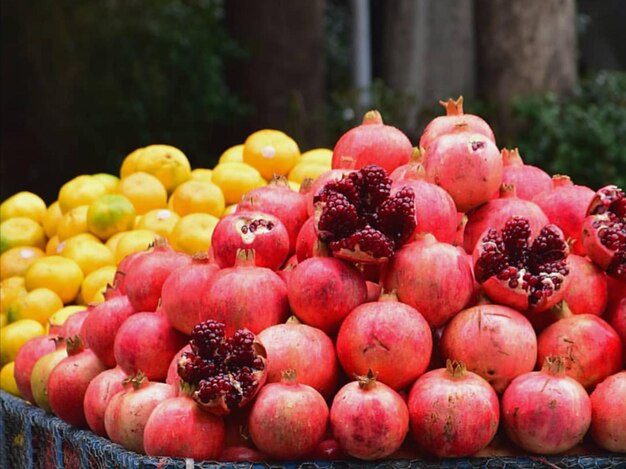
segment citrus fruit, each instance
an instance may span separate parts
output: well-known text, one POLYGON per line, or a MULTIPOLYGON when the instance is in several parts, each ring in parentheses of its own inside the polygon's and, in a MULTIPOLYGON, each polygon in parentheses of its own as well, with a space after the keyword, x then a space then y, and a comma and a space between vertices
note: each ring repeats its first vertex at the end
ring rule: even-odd
POLYGON ((9 306, 19 297, 27 293, 24 278, 15 276, 16 277, 10 277, 5 279, 0 282, 0 313, 5 316, 7 315, 9 306))
POLYGON ((20 395, 19 389, 18 389, 14 375, 14 368, 15 362, 11 361, 3 366, 0 370, 0 389, 11 394, 19 397, 20 395))
POLYGON ((332 158, 333 152, 331 149, 323 148, 315 148, 302 153, 299 163, 314 163, 323 165, 327 167, 327 169, 331 169, 332 163, 332 158))
POLYGON ((243 195, 253 189, 267 184, 257 169, 245 163, 233 162, 219 164, 213 169, 212 182, 220 187, 225 199, 225 204, 233 204, 238 203, 243 195))
POLYGON ((63 215, 60 208, 59 202, 55 201, 48 207, 42 221, 42 225, 44 229, 45 235, 49 238, 53 237, 56 233, 58 224, 60 221, 63 215))
POLYGON ((295 182, 301 184, 305 179, 310 178, 314 180, 318 177, 325 172, 327 172, 330 168, 320 164, 314 163, 309 163, 305 160, 295 166, 289 173, 288 177, 289 181, 295 182))
POLYGON ((45 251, 46 255, 52 255, 57 253, 57 250, 60 243, 60 241, 57 235, 56 235, 52 237, 51 237, 46 244, 45 251))
POLYGON ((271 129, 264 129, 253 133, 245 140, 243 151, 243 161, 248 164, 256 168, 266 180, 271 179, 274 173, 281 175, 286 175, 297 162, 300 157, 300 152, 297 144, 294 140, 284 133, 280 131, 271 129))
POLYGON ((46 241, 44 230, 39 224, 30 218, 22 217, 14 217, 0 223, 0 254, 14 247, 25 246, 36 247, 44 250, 46 241))
POLYGON ((58 255, 53 255, 37 259, 27 270, 24 276, 26 289, 30 291, 37 288, 49 288, 58 294, 64 304, 70 303, 78 294, 84 276, 80 267, 74 260, 58 255))
POLYGON ((212 171, 211 169, 201 168, 197 168, 191 171, 191 179, 194 180, 198 180, 207 182, 211 182, 212 175, 212 171))
POLYGON ((89 175, 80 175, 65 183, 61 188, 58 195, 58 199, 61 210, 64 214, 77 207, 90 204, 93 200, 107 192, 107 188, 101 181, 94 177, 89 175))
POLYGON ((223 217, 230 214, 235 212, 237 208, 237 204, 231 204, 227 206, 226 206, 221 216, 223 217))
POLYGON ((147 230, 135 230, 124 233, 118 240, 115 247, 115 259, 117 266, 127 255, 148 249, 155 241, 158 237, 157 233, 147 230))
POLYGON ((15 360, 18 351, 25 342, 34 337, 40 336, 45 334, 45 328, 38 322, 31 319, 22 319, 6 326, 0 329, 0 364, 5 364, 15 360))
POLYGON ((243 152, 244 144, 239 144, 230 147, 223 152, 219 158, 218 164, 228 162, 243 162, 243 152))
POLYGON ((124 158, 120 167, 120 178, 124 178, 135 172, 136 172, 136 162, 139 156, 143 149, 142 147, 136 149, 130 153, 124 158))
POLYGON ((132 229, 135 222, 136 211, 132 202, 126 196, 119 194, 105 194, 92 202, 89 206, 87 213, 87 230, 103 240, 107 239, 115 233, 132 229))
POLYGON ((112 251, 104 244, 99 241, 95 241, 79 235, 65 241, 65 245, 59 253, 62 256, 74 260, 80 267, 85 276, 102 267, 115 265, 115 257, 112 251))
POLYGON ((36 321, 45 326, 50 316, 63 307, 63 303, 58 295, 53 291, 47 288, 36 288, 21 296, 11 303, 8 310, 8 318, 10 323, 24 319, 31 319, 36 321))
POLYGON ((38 258, 42 257, 46 254, 43 250, 35 247, 17 247, 8 250, 0 255, 0 280, 14 276, 22 276, 31 263, 38 258))
POLYGON ((301 184, 293 181, 289 181, 288 179, 288 184, 291 189, 296 192, 299 192, 301 184))
POLYGON ((120 178, 119 178, 113 174, 105 173, 97 173, 91 175, 102 183, 106 188, 108 193, 111 194, 115 192, 120 181, 120 178))
POLYGON ((225 201, 224 196, 220 188, 215 183, 195 180, 191 180, 181 184, 176 188, 171 197, 172 208, 177 214, 182 216, 194 213, 208 213, 217 217, 220 217, 225 207, 225 201))
POLYGON ((149 230, 163 237, 167 238, 173 229, 180 217, 180 216, 173 211, 168 209, 155 209, 139 217, 139 219, 135 226, 136 229, 144 229, 149 230))
POLYGON ((219 222, 219 218, 209 214, 203 213, 196 213, 184 216, 180 218, 169 237, 169 242, 174 249, 191 255, 200 252, 206 253, 211 243, 211 237, 216 224, 219 222))
POLYGON ((115 234, 108 239, 105 243, 106 246, 115 254, 116 247, 119 240, 122 236, 131 231, 123 231, 125 232, 120 232, 115 234))
POLYGON ((85 310, 85 306, 81 305, 70 305, 63 307, 52 314, 48 319, 46 326, 46 334, 50 334, 50 327, 59 327, 63 325, 67 318, 76 313, 85 310))
POLYGON ((121 179, 118 185, 117 192, 128 198, 134 206, 138 215, 141 215, 153 209, 165 208, 167 204, 167 191, 161 182, 154 176, 150 174, 142 172, 136 172, 121 179))
POLYGON ((189 161, 183 152, 179 149, 170 145, 160 144, 154 144, 146 147, 140 152, 135 161, 135 168, 137 172, 145 172, 151 174, 160 180, 169 194, 180 184, 191 178, 191 169, 189 161))
POLYGON ((103 294, 108 285, 112 284, 116 271, 116 266, 104 266, 88 274, 83 281, 81 287, 81 297, 86 304, 104 302, 104 298, 103 294))
POLYGON ((57 226, 56 236, 62 241, 78 234, 87 232, 87 219, 88 205, 83 205, 71 209, 63 215, 57 226))
POLYGON ((84 233, 80 233, 57 243, 55 251, 48 254, 49 255, 59 254, 60 255, 62 254, 67 244, 67 241, 72 240, 90 241, 100 243, 100 240, 94 235, 90 233, 86 232, 84 233))
POLYGON ((23 191, 15 194, 3 201, 0 205, 0 222, 1 222, 14 217, 22 217, 29 218, 38 223, 42 223, 43 218, 46 212, 46 204, 39 196, 31 192, 23 191))

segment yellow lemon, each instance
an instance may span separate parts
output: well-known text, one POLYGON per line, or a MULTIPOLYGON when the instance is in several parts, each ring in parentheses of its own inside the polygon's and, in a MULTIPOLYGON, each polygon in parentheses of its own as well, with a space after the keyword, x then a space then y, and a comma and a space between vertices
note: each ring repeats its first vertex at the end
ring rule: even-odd
POLYGON ((297 162, 300 157, 299 147, 295 141, 283 132, 271 129, 264 129, 253 133, 245 140, 243 151, 243 161, 248 164, 256 168, 266 180, 271 179, 274 173, 281 175, 286 175, 297 162))
POLYGON ((218 163, 235 162, 243 162, 243 154, 244 144, 239 144, 231 147, 227 149, 223 152, 219 158, 218 163))
POLYGON ((158 210, 153 210, 141 216, 136 224, 135 228, 149 230, 165 238, 167 238, 180 218, 180 216, 173 211, 168 209, 156 209, 158 210))
POLYGON ((0 280, 14 276, 23 276, 25 272, 32 262, 38 258, 42 257, 46 254, 43 250, 35 247, 17 247, 8 250, 0 255, 0 280))
POLYGON ((220 188, 215 183, 195 180, 190 180, 178 186, 171 196, 173 209, 177 214, 182 216, 193 213, 207 213, 219 217, 225 208, 225 201, 224 196, 220 188))
POLYGON ((90 204, 94 200, 107 192, 107 188, 101 181, 94 177, 89 175, 80 175, 65 183, 61 188, 58 195, 58 199, 61 210, 64 214, 77 207, 90 204))
POLYGON ((23 295, 27 294, 24 278, 15 276, 5 279, 0 282, 0 311, 4 317, 7 315, 9 307, 15 300, 23 295))
POLYGON ((232 204, 227 206, 226 206, 222 214, 222 218, 223 217, 230 214, 235 212, 237 208, 237 204, 232 204))
POLYGON ((80 267, 74 260, 58 255, 53 255, 38 259, 29 267, 24 276, 26 289, 30 291, 39 288, 49 288, 58 294, 64 304, 68 304, 75 299, 79 291, 84 275, 80 267))
POLYGON ((41 224, 46 211, 46 204, 39 196, 31 192, 26 191, 22 191, 11 196, 0 204, 0 221, 4 221, 10 218, 17 217, 22 217, 29 218, 41 224))
POLYGON ((135 252, 143 251, 149 248, 159 236, 155 233, 148 230, 134 230, 124 233, 119 239, 115 247, 115 257, 116 265, 118 265, 126 256, 135 252))
POLYGON ((45 250, 46 255, 52 255, 57 253, 57 250, 60 243, 60 241, 57 235, 56 235, 51 238, 48 241, 46 245, 45 250))
POLYGON ((0 364, 5 364, 15 360, 17 353, 23 344, 34 337, 40 336, 45 334, 45 330, 43 325, 36 321, 31 319, 23 319, 7 325, 0 330, 0 364))
POLYGON ((86 233, 80 233, 71 237, 66 240, 60 241, 57 243, 56 248, 53 252, 47 253, 47 255, 52 255, 57 254, 61 255, 65 249, 67 243, 70 239, 75 241, 76 243, 79 239, 82 243, 82 241, 89 241, 93 242, 100 243, 100 240, 94 235, 90 233, 84 232, 86 233))
POLYGON ((120 232, 115 234, 108 239, 105 243, 105 244, 111 251, 115 256, 116 247, 119 240, 123 235, 129 232, 130 231, 123 231, 125 232, 120 232))
POLYGON ((45 248, 46 239, 44 231, 41 225, 29 218, 23 217, 14 217, 0 223, 0 254, 14 247, 25 246, 36 247, 41 249, 45 248))
POLYGON ((87 230, 103 240, 107 239, 115 233, 132 229, 134 225, 136 215, 136 211, 132 202, 126 196, 119 194, 105 194, 92 202, 88 207, 87 216, 87 230))
POLYGON ((99 303, 105 300, 103 295, 108 285, 112 285, 116 270, 116 266, 105 266, 92 272, 86 276, 81 285, 81 296, 84 302, 88 304, 93 303, 99 303))
POLYGON ((139 156, 143 149, 142 147, 136 149, 130 153, 124 158, 120 167, 120 178, 124 178, 135 172, 136 172, 136 162, 139 156))
POLYGON ((8 314, 3 312, 1 312, 0 315, 0 328, 1 328, 8 324, 8 314))
POLYGON ((11 394, 19 397, 21 396, 18 388, 16 382, 14 375, 14 368, 15 362, 11 361, 3 366, 0 370, 0 389, 11 394))
POLYGON ((329 169, 331 169, 333 150, 326 148, 315 148, 302 153, 300 163, 305 163, 303 162, 320 164, 325 166, 329 169))
POLYGON ((191 171, 191 179, 194 180, 198 180, 207 182, 211 182, 212 175, 212 171, 211 169, 201 168, 197 168, 191 171))
POLYGON ((108 193, 113 193, 115 192, 120 179, 116 176, 108 173, 98 173, 91 175, 96 179, 102 183, 106 188, 108 193))
POLYGON ((135 167, 137 172, 145 172, 151 174, 160 180, 169 194, 180 184, 191 178, 191 169, 189 161, 184 153, 177 148, 170 145, 158 144, 146 146, 139 154, 135 162, 135 167))
POLYGON ((306 179, 310 178, 314 180, 318 177, 325 172, 326 172, 331 168, 315 163, 309 163, 305 160, 298 164, 289 172, 288 179, 293 182, 300 184, 306 179))
POLYGON ((211 237, 216 224, 220 221, 218 218, 212 215, 204 213, 196 213, 181 217, 170 235, 169 240, 172 247, 176 250, 192 255, 199 252, 206 253, 211 245, 211 237))
POLYGON ((291 189, 296 192, 299 192, 301 184, 292 181, 288 181, 288 184, 291 189))
POLYGON ((46 326, 46 334, 49 334, 51 329, 60 328, 69 317, 74 314, 81 311, 85 311, 85 306, 81 305, 69 305, 64 307, 63 307, 52 314, 48 319, 46 326))
POLYGON ((78 234, 84 233, 88 231, 87 226, 87 214, 89 206, 87 204, 73 208, 65 213, 58 224, 56 236, 62 241, 78 234))
POLYGON ((167 204, 167 191, 161 182, 154 176, 150 174, 142 172, 136 172, 126 177, 121 179, 118 185, 117 192, 128 198, 134 206, 138 215, 141 215, 153 209, 165 208, 167 204))
POLYGON ((253 189, 267 184, 259 172, 253 167, 245 163, 232 162, 230 163, 219 164, 213 169, 212 182, 221 188, 227 205, 238 203, 243 195, 253 189))
POLYGON ((115 266, 115 257, 112 251, 105 245, 101 242, 82 238, 79 236, 71 238, 65 241, 65 245, 59 254, 65 257, 74 260, 80 267, 85 276, 98 269, 105 266, 115 266))
POLYGON ((58 225, 63 215, 60 208, 59 202, 55 201, 48 207, 46 213, 43 218, 42 223, 46 236, 50 238, 56 235, 58 225))
POLYGON ((19 297, 9 306, 8 313, 8 318, 10 323, 23 319, 32 319, 38 322, 44 326, 46 325, 49 317, 55 312, 63 307, 63 303, 58 295, 53 291, 47 288, 37 288, 30 291, 25 295, 19 297))

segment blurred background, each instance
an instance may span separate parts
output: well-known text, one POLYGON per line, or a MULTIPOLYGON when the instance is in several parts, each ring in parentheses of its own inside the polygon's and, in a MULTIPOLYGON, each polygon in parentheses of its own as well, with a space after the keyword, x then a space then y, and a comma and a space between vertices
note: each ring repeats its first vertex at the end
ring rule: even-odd
POLYGON ((4 0, 0 12, 2 80, 0 154, 1 200, 20 190, 32 190, 51 203, 64 182, 81 173, 109 172, 117 174, 122 159, 137 147, 164 142, 182 148, 194 167, 212 167, 226 148, 244 141, 246 136, 260 128, 279 128, 297 140, 302 151, 323 146, 332 148, 341 133, 358 123, 366 109, 379 108, 386 122, 402 129, 415 144, 428 120, 443 113, 438 100, 464 95, 466 111, 482 115, 494 129, 499 146, 518 147, 524 159, 553 173, 568 173, 575 182, 597 188, 610 182, 626 187, 626 2, 622 0, 343 0, 39 0, 35 2, 4 0))

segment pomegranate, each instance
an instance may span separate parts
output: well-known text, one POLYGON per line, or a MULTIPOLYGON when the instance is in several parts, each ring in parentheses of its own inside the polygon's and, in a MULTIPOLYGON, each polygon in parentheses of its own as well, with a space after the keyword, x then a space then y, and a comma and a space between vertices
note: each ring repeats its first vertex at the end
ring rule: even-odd
POLYGON ((113 348, 116 363, 129 375, 134 375, 141 370, 149 380, 161 381, 166 378, 169 363, 177 352, 182 348, 187 341, 187 337, 171 327, 167 318, 164 313, 159 311, 155 313, 146 312, 136 313, 131 316, 122 323, 115 337, 113 348))
POLYGON ((150 414, 144 428, 143 437, 143 445, 147 455, 189 458, 196 460, 215 460, 223 450, 225 438, 225 430, 223 418, 204 412, 189 396, 183 395, 176 397, 172 397, 159 403, 150 414))
POLYGON ((256 253, 255 261, 257 266, 277 270, 283 265, 289 253, 290 248, 289 235, 283 223, 275 216, 259 211, 238 211, 221 218, 213 231, 211 245, 216 263, 222 268, 235 266, 238 250, 243 249, 254 249, 256 253))
POLYGON ((569 283, 569 271, 567 264, 568 247, 559 228, 554 225, 547 225, 538 233, 533 233, 528 219, 514 215, 505 224, 501 230, 491 228, 485 232, 474 251, 474 272, 476 280, 480 283, 485 294, 495 302, 522 311, 530 310, 536 312, 547 310, 562 300, 569 283))
POLYGON ((415 381, 426 369, 429 363, 432 351, 432 336, 429 325, 422 315, 411 306, 398 302, 395 293, 381 296, 380 301, 359 305, 344 320, 337 336, 336 347, 340 363, 348 376, 366 375, 370 368, 376 375, 377 381, 385 384, 395 390, 404 389, 415 381))
POLYGON ((489 383, 475 373, 468 371, 462 363, 448 360, 445 368, 435 369, 419 377, 411 389, 408 398, 411 433, 419 448, 424 451, 438 457, 461 457, 473 455, 488 445, 496 434, 500 417, 498 397, 489 383))
POLYGON ((130 269, 131 264, 140 257, 150 252, 148 249, 143 251, 138 251, 130 254, 123 258, 117 267, 117 269, 113 281, 112 285, 118 292, 122 294, 126 294, 125 284, 125 280, 126 274, 130 269))
POLYGON ((94 307, 89 305, 84 311, 80 311, 73 314, 68 317, 62 325, 58 333, 59 336, 65 338, 70 338, 79 337, 82 332, 82 324, 86 319, 89 313, 89 309, 94 307))
MULTIPOLYGON (((314 182, 313 181, 304 193, 307 205, 307 213, 309 217, 313 216, 315 212, 314 198, 321 192, 326 184, 332 181, 339 181, 343 176, 348 174, 354 170, 342 169, 332 169, 320 175, 314 182)), ((301 193, 303 186, 307 188, 307 184, 301 185, 301 193)))
POLYGON ((292 273, 288 287, 288 298, 291 309, 296 316, 304 323, 322 330, 328 334, 335 334, 343 320, 353 308, 365 302, 367 298, 367 287, 362 275, 355 266, 339 259, 327 257, 312 257, 298 264, 292 273))
POLYGON ((219 269, 217 264, 210 262, 207 255, 203 253, 193 256, 191 265, 181 267, 170 274, 163 284, 161 294, 161 304, 169 321, 173 328, 185 334, 189 335, 198 321, 198 311, 206 309, 205 304, 208 300, 206 294, 210 280, 219 269))
POLYGON ((383 263, 393 256, 394 252, 410 239, 414 233, 416 225, 415 214, 415 195, 412 188, 407 186, 401 188, 391 197, 391 182, 383 168, 375 165, 370 165, 350 173, 339 180, 328 182, 314 198, 316 209, 317 230, 319 239, 327 243, 335 257, 362 263, 383 263))
POLYGON ((231 336, 226 336, 226 326, 222 323, 210 320, 197 324, 192 332, 191 351, 183 353, 178 363, 178 372, 183 383, 192 386, 194 400, 211 413, 222 415, 228 414, 230 411, 244 406, 253 398, 264 383, 267 377, 266 350, 254 334, 247 330, 238 330, 231 336))
POLYGON ((384 124, 381 114, 374 109, 365 114, 361 125, 354 127, 342 135, 335 145, 333 152, 332 169, 360 169, 371 164, 375 164, 385 169, 388 173, 392 172, 395 168, 408 162, 413 151, 412 144, 406 135, 398 129, 384 124))
POLYGON ((553 183, 551 177, 543 170, 535 166, 524 164, 517 148, 511 150, 507 149, 501 149, 501 155, 503 162, 503 184, 515 185, 516 189, 516 193, 519 198, 526 200, 531 200, 538 195, 553 188, 553 183))
POLYGON ((611 276, 626 282, 626 197, 621 189, 616 186, 605 186, 596 193, 589 206, 582 228, 582 243, 586 252, 591 259, 611 276))
POLYGON ((622 371, 606 378, 598 385, 590 396, 592 412, 590 431, 592 437, 597 444, 606 450, 617 453, 626 453, 626 398, 626 371, 622 371))
POLYGON ((312 459, 316 461, 335 461, 344 460, 346 456, 339 443, 336 439, 332 438, 322 440, 313 452, 312 459))
POLYGON ((395 291, 400 301, 413 307, 423 315, 431 327, 438 327, 444 324, 453 316, 467 305, 473 295, 473 278, 470 264, 465 254, 451 245, 439 242, 430 234, 418 235, 416 240, 400 249, 384 270, 380 282, 386 291, 395 291))
POLYGON ((87 427, 87 422, 85 416, 83 404, 86 391, 90 382, 102 372, 106 370, 106 366, 101 362, 92 350, 83 348, 79 340, 68 342, 68 356, 62 359, 49 374, 47 386, 48 400, 53 413, 66 422, 77 427, 87 427))
POLYGON ((429 144, 423 156, 423 163, 428 180, 440 186, 450 194, 454 201, 458 211, 465 212, 488 201, 501 184, 502 180, 503 163, 498 150, 493 141, 483 135, 461 130, 441 135, 429 144))
POLYGON ((297 236, 302 226, 308 217, 305 195, 291 189, 285 177, 276 175, 268 185, 254 189, 243 196, 237 206, 236 212, 247 211, 260 211, 274 216, 280 220, 286 228, 289 238, 289 252, 295 252, 297 236))
POLYGON ((164 240, 158 242, 151 250, 136 258, 130 265, 124 277, 124 288, 129 300, 135 311, 150 312, 156 310, 161 296, 162 285, 171 272, 182 266, 190 265, 191 257, 186 254, 174 251, 164 240))
POLYGON ((57 336, 45 335, 32 338, 22 345, 16 355, 14 369, 14 377, 21 396, 30 403, 35 404, 35 402, 31 388, 31 375, 36 362, 42 357, 47 354, 55 351, 57 336))
POLYGON ((565 374, 563 357, 548 357, 544 362, 541 371, 531 372, 518 376, 504 392, 501 403, 504 427, 509 438, 517 445, 526 451, 541 454, 557 454, 569 450, 582 440, 591 422, 591 401, 584 388, 576 381, 565 374))
POLYGON ((537 359, 537 339, 530 321, 516 310, 503 306, 485 304, 466 309, 453 317, 444 329, 441 341, 441 351, 446 358, 463 362, 469 371, 476 373, 489 382, 498 394, 502 392, 515 377, 533 370, 537 359))
POLYGON ((292 370, 286 370, 281 382, 267 384, 260 391, 252 407, 249 418, 249 428, 250 436, 256 447, 270 457, 282 460, 293 460, 300 459, 310 454, 319 444, 325 435, 329 413, 328 407, 323 397, 313 387, 296 382, 296 373, 292 370))
POLYGON ((144 374, 140 373, 124 381, 124 389, 113 396, 110 400, 105 410, 104 419, 106 433, 113 442, 120 444, 126 449, 140 453, 145 453, 143 439, 145 427, 150 415, 158 404, 176 395, 175 390, 167 384, 148 381, 144 374))
POLYGON ((548 218, 550 222, 558 226, 563 232, 565 237, 572 246, 572 252, 578 255, 585 255, 586 251, 582 243, 581 236, 582 225, 589 205, 594 197, 594 192, 589 187, 574 184, 568 176, 556 175, 552 179, 552 189, 538 194, 532 199, 542 210, 548 218))
POLYGON ((606 274, 591 262, 588 258, 579 256, 574 254, 569 254, 567 262, 570 279, 569 286, 565 292, 563 299, 568 305, 573 314, 587 314, 602 315, 606 308, 608 297, 608 286, 606 274))
POLYGON ((165 382, 170 385, 178 392, 180 391, 181 379, 178 373, 178 363, 183 354, 183 353, 192 351, 191 346, 188 342, 184 347, 180 349, 172 359, 168 368, 166 377, 165 382))
POLYGON ((517 195, 517 190, 515 186, 509 185, 502 185, 500 191, 500 198, 491 200, 471 213, 465 226, 463 245, 467 253, 472 253, 486 230, 491 229, 501 230, 509 219, 513 216, 518 216, 527 219, 530 225, 532 234, 538 233, 542 228, 549 223, 548 218, 538 206, 531 201, 520 199, 517 195))
POLYGON ((218 459, 219 461, 234 462, 264 462, 268 460, 268 456, 252 448, 245 446, 228 446, 223 450, 218 459))
POLYGON ((372 281, 366 280, 367 293, 367 297, 366 302, 374 302, 378 300, 382 292, 382 287, 377 283, 372 281))
POLYGON ((556 355, 564 357, 564 373, 579 382, 586 388, 591 388, 610 375, 619 371, 622 367, 622 344, 618 335, 608 323, 597 316, 589 314, 579 314, 563 318, 546 328, 538 337, 538 363, 542 364, 546 357, 556 355))
POLYGON ((48 394, 48 379, 51 372, 58 363, 68 356, 64 340, 58 340, 56 344, 56 349, 40 357, 33 366, 30 378, 30 385, 32 394, 36 405, 48 412, 52 411, 49 403, 48 394))
POLYGON ((472 114, 465 114, 463 111, 463 98, 461 95, 457 100, 449 99, 446 101, 438 101, 446 110, 446 115, 434 118, 425 128, 419 142, 419 146, 426 150, 434 140, 441 135, 455 132, 459 129, 465 129, 483 135, 495 144, 495 138, 492 130, 488 124, 480 117, 472 114))
POLYGON ((622 300, 607 310, 607 314, 606 316, 607 320, 620 337, 622 344, 623 352, 624 366, 626 369, 626 296, 621 299, 622 300))
POLYGON ((199 310, 197 322, 212 319, 226 324, 226 333, 231 336, 235 330, 245 328, 256 334, 266 328, 284 321, 289 316, 289 307, 287 297, 287 287, 281 278, 274 272, 267 268, 255 266, 255 250, 240 250, 237 255, 237 261, 233 267, 222 269, 213 276, 203 295, 206 300, 203 305, 203 309, 199 310))
POLYGON ((119 366, 99 373, 89 384, 84 395, 83 409, 87 424, 92 431, 100 436, 107 437, 104 421, 104 415, 107 406, 113 396, 124 389, 123 382, 128 376, 119 366))
POLYGON ((385 458, 399 449, 408 433, 409 421, 409 411, 403 398, 393 389, 381 382, 377 382, 374 375, 370 370, 366 376, 360 376, 358 380, 347 384, 338 391, 333 400, 330 412, 330 421, 333 434, 340 446, 348 455, 365 460, 372 460, 385 458))
POLYGON ((332 341, 322 330, 300 323, 297 319, 292 317, 286 323, 269 327, 258 335, 258 339, 265 345, 268 363, 267 383, 282 381, 282 370, 292 369, 297 373, 299 383, 311 386, 326 398, 330 398, 334 393, 338 380, 339 370, 334 346, 332 341))
POLYGON ((297 236, 295 249, 298 262, 301 262, 310 257, 313 257, 313 253, 315 244, 318 241, 316 227, 316 221, 314 216, 310 216, 304 223, 297 236))
POLYGON ((111 368, 116 366, 116 360, 114 354, 114 343, 117 332, 126 319, 136 313, 127 296, 120 294, 116 289, 108 289, 105 293, 105 301, 101 303, 89 308, 87 316, 83 322, 81 328, 81 337, 86 344, 107 367, 111 368))

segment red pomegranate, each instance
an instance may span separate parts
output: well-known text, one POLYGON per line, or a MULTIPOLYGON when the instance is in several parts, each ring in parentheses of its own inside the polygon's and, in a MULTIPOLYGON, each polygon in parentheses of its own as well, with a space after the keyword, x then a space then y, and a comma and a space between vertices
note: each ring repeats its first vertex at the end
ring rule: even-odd
POLYGON ((314 216, 310 216, 306 221, 301 228, 297 236, 295 250, 298 262, 301 262, 310 257, 313 257, 315 244, 318 240, 316 228, 316 221, 314 216))
POLYGON ((144 255, 149 253, 149 250, 142 251, 138 251, 130 254, 123 258, 117 267, 117 269, 113 280, 112 287, 116 290, 121 294, 126 294, 125 284, 125 280, 126 274, 131 268, 131 264, 136 260, 144 255))
POLYGON ((607 310, 606 319, 617 333, 621 339, 623 351, 624 366, 626 369, 626 296, 621 299, 621 301, 613 305, 607 310))
POLYGON ((580 442, 587 431, 591 421, 591 401, 585 389, 575 380, 565 375, 563 357, 549 357, 544 363, 540 371, 526 373, 516 378, 504 392, 501 403, 504 427, 509 438, 522 449, 529 452, 548 455, 561 453, 570 449, 580 442))
POLYGON ((35 404, 45 411, 52 412, 49 402, 48 395, 48 379, 51 372, 58 363, 68 356, 67 350, 65 344, 65 340, 58 340, 56 344, 56 349, 53 351, 41 356, 34 364, 30 377, 30 387, 35 404))
POLYGON ((342 135, 335 145, 333 152, 332 169, 360 169, 371 164, 375 164, 383 168, 390 174, 397 167, 408 162, 413 151, 412 144, 406 135, 398 129, 384 124, 381 114, 374 109, 365 114, 361 125, 351 129, 342 135))
POLYGON ((608 377, 598 385, 590 396, 592 412, 590 432, 593 439, 597 444, 606 450, 616 453, 626 453, 626 398, 626 371, 622 371, 608 377))
POLYGON ((587 314, 602 315, 606 308, 608 297, 608 286, 606 274, 597 267, 586 257, 570 254, 567 261, 570 279, 569 286, 565 292, 563 299, 568 305, 573 314, 587 314))
POLYGON ((460 457, 471 456, 488 445, 496 433, 500 417, 498 397, 490 384, 478 375, 467 370, 462 363, 448 360, 446 367, 430 371, 420 377, 411 388, 408 398, 408 404, 412 436, 420 449, 437 457, 460 457))
POLYGON ((89 384, 85 393, 83 406, 86 422, 90 429, 99 436, 107 437, 104 421, 104 416, 106 408, 113 396, 124 389, 123 381, 129 377, 119 366, 105 371, 97 375, 89 384))
POLYGON ((401 390, 413 383, 419 376, 425 372, 430 360, 433 345, 430 327, 422 315, 411 306, 398 302, 395 293, 381 296, 380 301, 359 305, 343 321, 336 340, 337 354, 347 376, 364 375, 371 369, 376 375, 377 381, 385 384, 395 390, 401 390))
POLYGON ((31 388, 31 375, 36 362, 42 357, 47 354, 55 351, 56 347, 56 341, 58 336, 46 335, 32 338, 22 345, 16 355, 14 367, 14 378, 21 396, 30 403, 35 404, 35 402, 31 388))
POLYGON ((58 333, 59 337, 68 338, 80 337, 82 331, 82 327, 83 323, 86 319, 89 313, 89 309, 93 308, 93 306, 87 306, 85 310, 76 312, 68 317, 62 325, 58 333))
POLYGON ((542 192, 551 190, 553 187, 552 179, 545 171, 535 166, 524 164, 517 148, 511 150, 507 149, 502 149, 501 154, 503 162, 503 184, 508 184, 516 187, 516 193, 519 198, 526 200, 531 200, 542 192))
POLYGON ((431 327, 438 327, 444 324, 467 305, 473 295, 473 278, 470 264, 466 256, 453 246, 448 244, 439 242, 430 234, 421 235, 398 251, 394 257, 384 269, 381 278, 381 284, 386 291, 395 291, 400 301, 413 307, 423 315, 431 327))
POLYGON ((268 456, 255 449, 245 446, 226 446, 218 458, 219 461, 230 462, 264 462, 268 460, 268 456))
POLYGON ((178 373, 178 364, 183 353, 192 351, 191 346, 188 342, 184 347, 180 349, 172 359, 169 365, 166 377, 165 382, 173 387, 178 394, 180 391, 181 379, 178 373))
POLYGON ((331 169, 319 176, 315 181, 301 185, 301 193, 304 186, 306 190, 304 193, 307 206, 307 213, 309 217, 313 216, 315 212, 315 205, 313 201, 315 197, 319 195, 325 185, 330 182, 340 180, 343 176, 348 174, 354 170, 346 169, 331 169))

